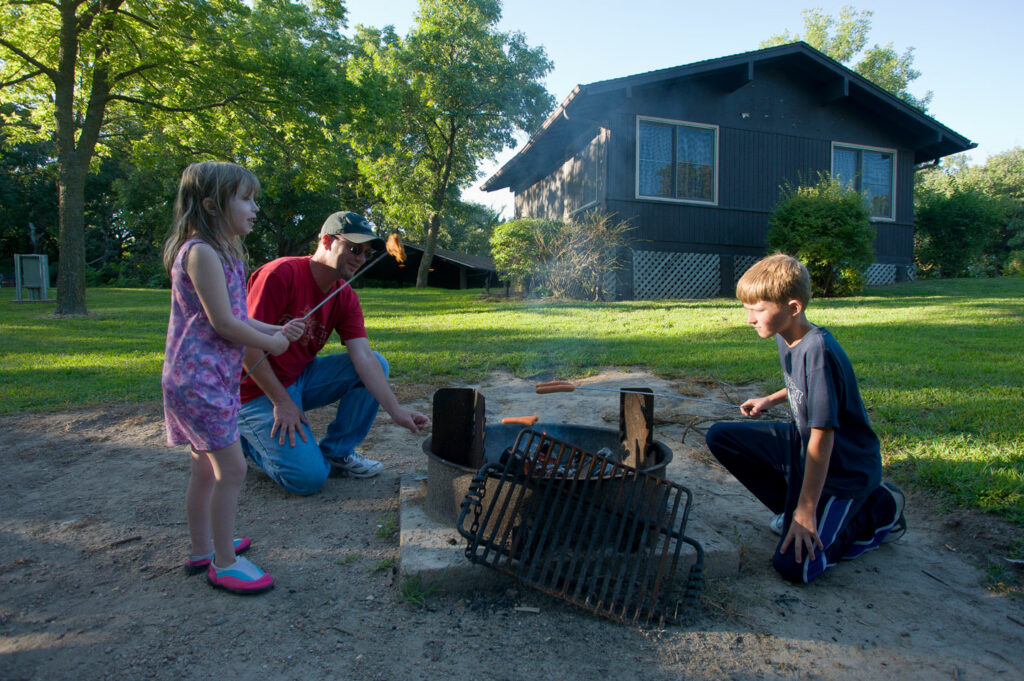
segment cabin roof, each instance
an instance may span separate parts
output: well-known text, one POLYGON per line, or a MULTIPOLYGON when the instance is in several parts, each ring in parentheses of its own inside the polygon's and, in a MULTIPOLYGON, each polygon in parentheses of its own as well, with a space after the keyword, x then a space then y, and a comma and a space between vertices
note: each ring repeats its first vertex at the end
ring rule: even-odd
POLYGON ((576 86, 520 150, 482 185, 482 189, 489 191, 518 186, 554 161, 556 155, 576 138, 592 134, 597 127, 603 127, 601 117, 609 99, 636 88, 664 81, 697 77, 710 78, 726 89, 737 89, 754 79, 756 64, 777 63, 801 73, 808 81, 840 97, 849 97, 909 132, 915 163, 923 163, 974 148, 976 144, 852 70, 803 42, 788 44, 576 86))

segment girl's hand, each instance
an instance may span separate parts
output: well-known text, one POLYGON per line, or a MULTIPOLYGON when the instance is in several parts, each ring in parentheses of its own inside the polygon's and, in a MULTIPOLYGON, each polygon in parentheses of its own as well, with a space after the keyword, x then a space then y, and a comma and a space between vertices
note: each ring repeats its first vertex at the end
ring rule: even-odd
POLYGON ((304 332, 306 325, 304 321, 300 319, 293 319, 285 324, 282 328, 282 332, 287 339, 293 342, 301 338, 304 332))
POLYGON ((290 345, 289 339, 285 336, 282 330, 271 335, 271 340, 267 349, 274 356, 280 355, 287 351, 290 345))

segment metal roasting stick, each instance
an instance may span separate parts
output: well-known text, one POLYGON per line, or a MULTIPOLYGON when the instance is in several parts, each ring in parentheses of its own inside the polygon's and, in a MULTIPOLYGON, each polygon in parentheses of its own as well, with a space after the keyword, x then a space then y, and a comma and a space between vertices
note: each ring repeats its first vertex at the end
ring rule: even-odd
POLYGON ((740 408, 740 405, 733 404, 710 400, 679 395, 630 390, 575 386, 575 390, 587 390, 631 394, 650 395, 668 398, 692 401, 733 408, 740 408))
MULTIPOLYGON (((405 260, 404 250, 396 235, 392 234, 387 241, 386 248, 379 256, 361 269, 302 317, 299 321, 305 321, 318 309, 347 287, 350 283, 358 278, 389 254, 395 257, 397 261, 401 263, 405 260)), ((267 359, 269 353, 265 351, 263 355, 248 371, 242 378, 241 382, 245 381, 260 364, 267 359)))
POLYGON ((352 277, 346 281, 299 320, 304 321, 310 317, 313 313, 346 287, 348 285, 384 258, 388 253, 384 252, 352 277))
MULTIPOLYGON (((567 382, 558 386, 538 384, 536 392, 540 393, 542 388, 547 388, 546 392, 571 392, 575 390, 585 390, 618 393, 646 395, 650 395, 673 399, 685 400, 738 409, 742 409, 741 405, 679 395, 632 390, 600 388, 592 387, 577 386, 567 382)), ((761 413, 768 414, 772 411, 769 409, 761 413)))

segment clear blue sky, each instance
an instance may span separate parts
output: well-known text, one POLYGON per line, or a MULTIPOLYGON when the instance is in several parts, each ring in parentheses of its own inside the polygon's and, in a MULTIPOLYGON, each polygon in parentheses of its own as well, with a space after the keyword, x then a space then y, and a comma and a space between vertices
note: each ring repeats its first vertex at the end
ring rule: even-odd
MULTIPOLYGON (((917 97, 933 91, 928 114, 979 145, 970 154, 971 164, 983 164, 988 157, 1024 145, 1024 87, 1021 83, 1024 0, 974 0, 970 2, 937 2, 933 0, 869 0, 838 2, 803 0, 689 2, 680 0, 504 0, 501 30, 522 32, 531 46, 543 46, 554 67, 544 83, 560 104, 574 86, 758 49, 761 41, 785 31, 803 34, 802 10, 816 6, 835 17, 843 5, 874 12, 867 45, 892 43, 898 54, 914 47, 914 67, 923 74, 909 88, 917 97)), ((350 27, 360 24, 375 26, 393 25, 401 36, 410 31, 418 6, 417 0, 347 0, 350 27)), ((480 165, 481 176, 463 197, 504 210, 505 217, 512 217, 510 192, 479 192, 478 185, 517 151, 508 150, 494 161, 480 165)))

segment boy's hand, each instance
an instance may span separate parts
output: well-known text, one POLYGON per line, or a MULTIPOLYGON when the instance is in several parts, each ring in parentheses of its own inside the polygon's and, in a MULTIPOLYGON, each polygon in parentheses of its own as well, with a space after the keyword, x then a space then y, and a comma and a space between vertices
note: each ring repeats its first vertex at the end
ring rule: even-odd
POLYGON ((794 546, 795 556, 797 563, 802 563, 804 548, 808 557, 813 560, 815 556, 815 548, 823 550, 823 544, 817 532, 815 514, 813 508, 808 515, 799 505, 794 513, 792 522, 780 548, 781 553, 785 553, 791 544, 794 546))
POLYGON ((759 416, 769 410, 774 405, 769 397, 762 397, 760 398, 753 398, 746 401, 740 405, 740 410, 745 416, 752 417, 759 416))

